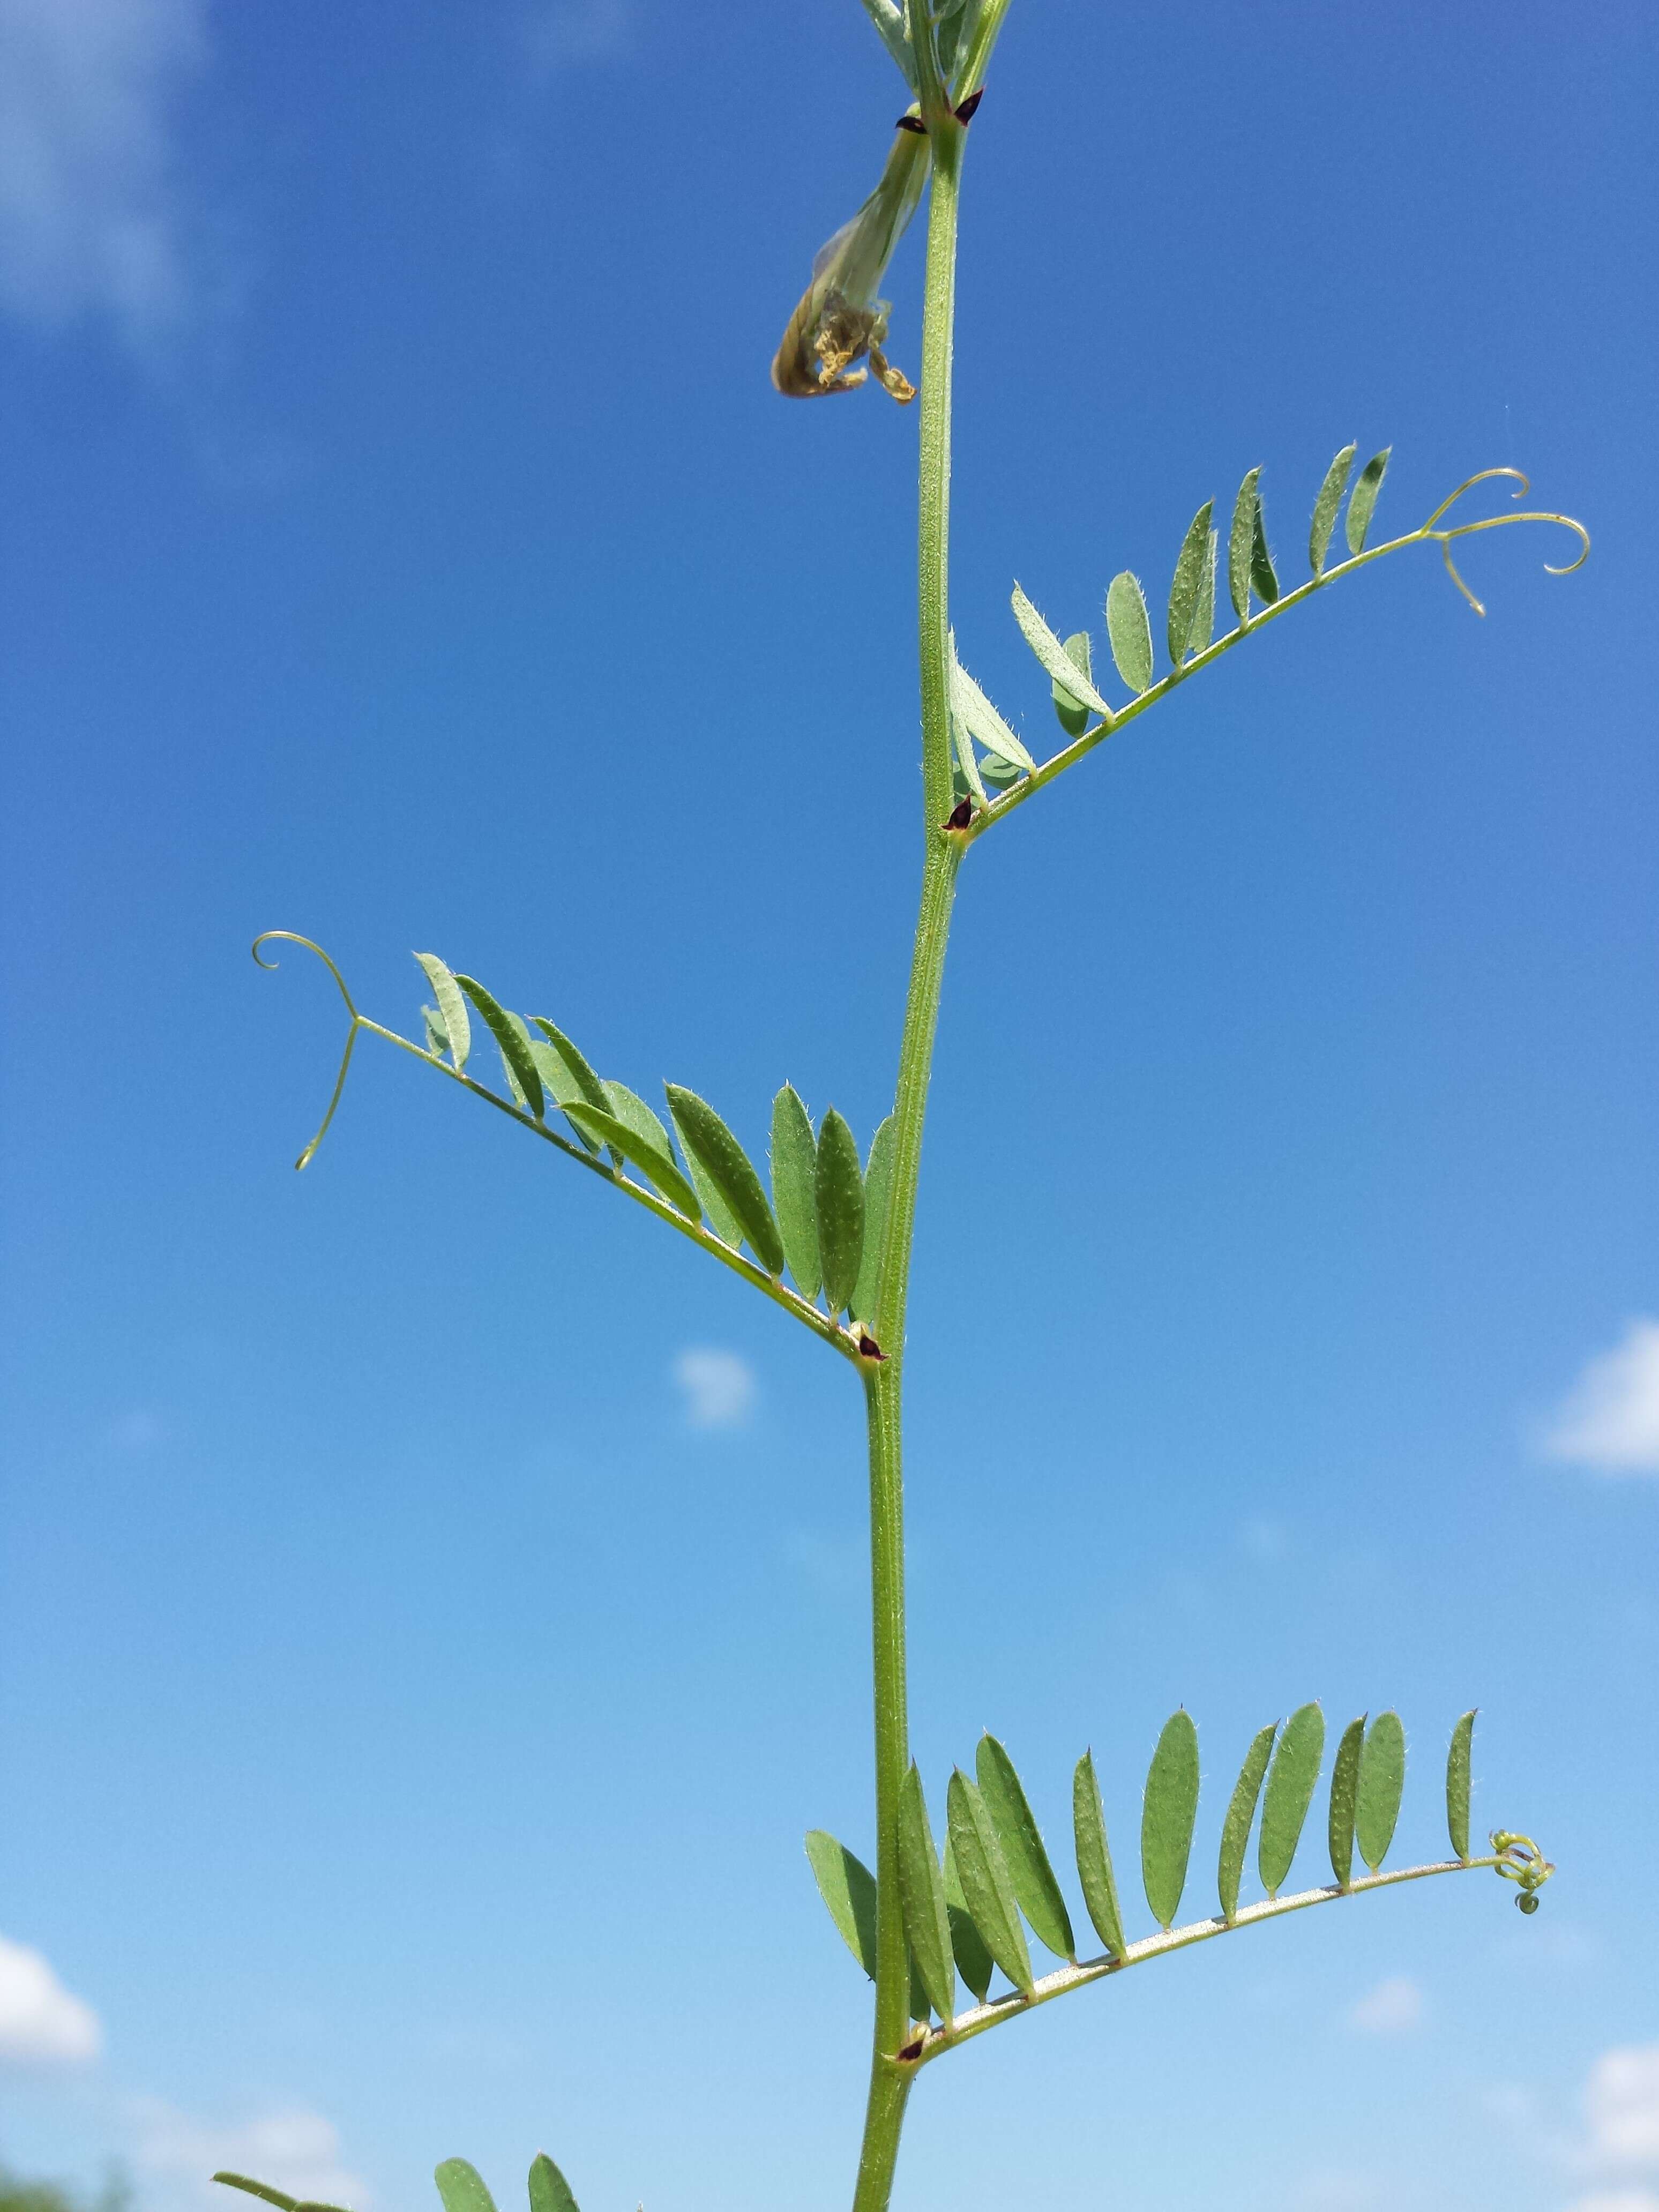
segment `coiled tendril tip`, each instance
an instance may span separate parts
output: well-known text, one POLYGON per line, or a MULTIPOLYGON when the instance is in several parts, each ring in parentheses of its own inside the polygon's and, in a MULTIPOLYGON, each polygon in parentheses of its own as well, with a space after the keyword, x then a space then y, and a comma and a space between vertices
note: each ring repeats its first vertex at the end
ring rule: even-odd
POLYGON ((1572 518, 1553 511, 1531 511, 1498 514, 1440 530, 1434 526, 1463 495, 1478 483, 1500 477, 1513 479, 1517 488, 1511 496, 1519 500, 1530 489, 1529 479, 1520 470, 1505 466, 1480 471, 1463 482, 1437 507, 1421 527, 1419 536, 1440 542, 1447 573, 1475 612, 1484 617, 1487 610, 1463 580, 1451 557, 1450 544, 1455 538, 1519 523, 1553 523, 1571 531, 1579 538, 1581 549, 1575 561, 1562 567, 1545 562, 1546 572, 1553 575, 1568 575, 1583 564, 1590 550, 1590 537, 1583 526, 1572 518))
POLYGON ((358 1030, 362 1020, 337 967, 323 946, 297 933, 278 929, 261 933, 252 943, 252 956, 260 968, 274 971, 280 964, 277 960, 263 957, 262 947, 273 941, 292 942, 313 953, 323 963, 336 984, 351 1019, 335 1085, 325 1114, 314 1136, 295 1164, 296 1172, 303 1170, 314 1157, 328 1129, 343 1094, 358 1030))

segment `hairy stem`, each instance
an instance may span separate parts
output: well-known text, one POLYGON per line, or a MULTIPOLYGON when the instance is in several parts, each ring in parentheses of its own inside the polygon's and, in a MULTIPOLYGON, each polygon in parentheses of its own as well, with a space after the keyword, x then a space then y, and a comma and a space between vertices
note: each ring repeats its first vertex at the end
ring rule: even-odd
POLYGON ((909 1977, 898 1888, 897 1809, 900 1788, 908 1765, 902 1454, 902 1400, 906 1310, 915 1209, 927 1100, 961 839, 945 827, 951 804, 948 683, 948 591, 951 389, 957 196, 963 130, 948 112, 933 114, 921 394, 919 494, 919 630, 923 758, 924 859, 920 907, 898 1070, 892 1177, 874 1327, 887 1357, 865 1377, 869 1436, 878 1903, 878 1966, 871 2081, 854 2212, 886 2212, 913 2069, 895 2063, 909 2027, 909 1977))

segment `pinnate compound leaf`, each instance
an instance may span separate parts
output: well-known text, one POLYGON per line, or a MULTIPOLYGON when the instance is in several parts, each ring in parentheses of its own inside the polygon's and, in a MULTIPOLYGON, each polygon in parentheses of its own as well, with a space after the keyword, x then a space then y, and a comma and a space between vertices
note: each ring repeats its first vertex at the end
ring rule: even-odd
POLYGON ((1449 1834, 1454 1855, 1462 1861, 1469 1858, 1472 1737, 1477 1711, 1472 1710, 1463 1715, 1455 1725, 1449 1752, 1446 1778, 1446 1796, 1449 1834))
POLYGON ((544 2153, 538 2153, 529 2169, 528 2192, 530 2212, 580 2212, 574 2195, 559 2166, 544 2153))
MULTIPOLYGON (((1051 693, 1057 718, 1068 737, 1080 736, 1087 727, 1091 715, 1088 706, 1057 678, 1051 679, 1051 693)), ((1064 640, 1062 652, 1087 682, 1091 682, 1092 671, 1091 641, 1087 632, 1077 632, 1064 640)))
POLYGON ((956 1866, 954 1849, 947 1838, 944 1863, 944 1881, 952 1948, 957 1967, 965 1983, 981 2003, 986 2001, 996 1966, 969 1912, 956 1866))
POLYGON ((544 1100, 540 1075, 531 1055, 522 1029, 483 986, 471 977, 458 974, 453 980, 470 999, 497 1042, 505 1069, 526 1109, 538 1120, 544 1115, 544 1100))
POLYGON ((1018 584, 1015 584, 1011 601, 1015 617, 1031 650, 1051 678, 1110 725, 1114 717, 1110 708, 1034 607, 1018 584))
POLYGON ((434 2179, 446 2212, 496 2212, 493 2199, 477 2171, 465 2160, 454 2158, 444 2161, 435 2168, 434 2179))
POLYGON ((1036 762, 981 687, 955 657, 952 640, 951 683, 953 710, 987 751, 1030 773, 1035 769, 1036 762))
POLYGON ((1077 1864, 1086 1908, 1097 1936, 1111 1954, 1121 1958, 1126 1948, 1119 1901, 1091 1753, 1086 1751, 1075 1768, 1073 1784, 1073 1820, 1077 1864))
POLYGON ((695 1188, 684 1176, 672 1157, 614 1114, 573 1101, 563 1110, 578 1128, 616 1151, 629 1163, 637 1168, 673 1207, 692 1223, 701 1223, 701 1208, 695 1188))
POLYGON ((940 2019, 949 2021, 955 2011, 954 1967, 942 1873, 928 1819, 920 1772, 913 1761, 901 1787, 898 1813, 899 1869, 901 1900, 907 1937, 924 1990, 940 2019))
POLYGON ((298 2200, 276 2188, 231 2171, 219 2171, 211 2177, 214 2183, 229 2186, 259 2198, 279 2208, 281 2212, 297 2212, 298 2200))
POLYGON ((1351 494, 1345 526, 1345 533, 1350 550, 1355 556, 1363 552, 1392 449, 1388 447, 1372 457, 1362 471, 1351 494))
POLYGON ((1378 1715, 1370 1726, 1360 1762, 1355 1832, 1362 1859, 1372 1874, 1381 1868, 1393 1838, 1402 1798, 1406 1762, 1405 1733, 1398 1713, 1391 1710, 1378 1715))
POLYGON ((1323 1753, 1325 1722, 1318 1703, 1310 1703, 1294 1711, 1280 1735, 1267 1778, 1258 1845, 1258 1872, 1269 1897, 1275 1895, 1288 1875, 1317 1782, 1323 1753))
POLYGON ((1028 1801, 1012 1760, 1001 1743, 988 1733, 981 1735, 976 1752, 975 1770, 980 1793, 1002 1849, 1017 1903, 1038 1939, 1058 1957, 1076 1963, 1075 1940, 1067 1909, 1028 1801))
POLYGON ((878 1887, 874 1875, 853 1853, 826 1832, 813 1829, 805 1836, 805 1850, 822 1898, 845 1942, 872 1982, 876 1979, 878 1959, 877 1939, 878 1887))
POLYGON ((1114 578, 1109 587, 1104 608, 1109 644, 1115 665, 1125 683, 1137 694, 1144 693, 1152 684, 1153 670, 1152 634, 1144 592, 1139 579, 1126 570, 1114 578))
POLYGON ((1310 562, 1314 576, 1322 574, 1337 514, 1357 452, 1357 445, 1350 443, 1334 457, 1320 488, 1312 516, 1310 540, 1310 562))
POLYGON ((975 1784, 959 1769, 954 1771, 948 1790, 948 1835, 968 1911, 995 1962, 1016 1987, 1029 1996, 1035 1982, 1010 1874, 991 1817, 975 1784))
POLYGON ((860 1263, 850 1304, 854 1317, 867 1323, 874 1322, 890 1199, 893 1152, 896 1139, 896 1118, 890 1114, 876 1129, 865 1169, 865 1218, 860 1263))
POLYGON ((695 1155, 716 1187, 762 1266, 774 1277, 782 1274, 785 1261, 782 1243, 762 1183, 745 1152, 719 1114, 696 1094, 671 1083, 665 1088, 672 1114, 688 1155, 695 1155))
POLYGON ((1346 1891, 1351 1884, 1358 1809, 1359 1782, 1366 1728, 1366 1716, 1361 1716, 1348 1724, 1339 1741, 1333 1765, 1328 1813, 1328 1849, 1333 1872, 1338 1887, 1346 1891))
POLYGON ((1252 557, 1255 542, 1260 466, 1249 470, 1242 482, 1234 507, 1229 538, 1229 592, 1234 611, 1241 625, 1249 622, 1252 557))
POLYGON ((1141 1840, 1143 1881, 1148 1904, 1159 1924, 1167 1929, 1174 1923, 1186 1881, 1200 1787, 1199 1750, 1195 1727, 1189 1715, 1182 1708, 1165 1723, 1150 1766, 1144 1796, 1141 1840))
POLYGON ((815 1169, 815 1200, 819 1250, 826 1300, 832 1316, 842 1312, 850 1300, 860 1274, 865 1234, 865 1193, 856 1142, 845 1120, 832 1107, 825 1111, 819 1130, 815 1169))
POLYGON ((435 998, 447 1048, 458 1073, 465 1067, 471 1048, 471 1028, 465 1000, 452 972, 436 955, 417 952, 414 956, 426 975, 435 998))
POLYGON ((810 1302, 817 1297, 822 1279, 817 1239, 815 1189, 817 1146, 808 1110, 792 1085, 786 1083, 776 1095, 772 1109, 770 1159, 773 1203, 787 1264, 801 1295, 810 1302))
POLYGON ((1231 1924, 1237 1914, 1241 1876, 1250 1832, 1278 1726, 1276 1722, 1262 1727, 1252 1739, 1235 1786, 1223 1826, 1218 1870, 1218 1884, 1223 1916, 1231 1924))
POLYGON ((1280 595, 1279 583, 1266 538, 1263 507, 1258 496, 1256 506, 1251 556, 1251 580, 1256 594, 1267 606, 1273 605, 1280 595))
POLYGON ((1189 525, 1178 556, 1168 605, 1166 632, 1168 648, 1172 665, 1179 668, 1190 649, 1208 556, 1213 501, 1206 501, 1189 525))

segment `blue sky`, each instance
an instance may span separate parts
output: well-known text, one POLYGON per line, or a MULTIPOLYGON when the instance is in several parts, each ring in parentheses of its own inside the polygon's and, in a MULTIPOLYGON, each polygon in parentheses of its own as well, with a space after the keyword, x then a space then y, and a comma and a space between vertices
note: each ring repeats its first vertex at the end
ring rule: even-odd
MULTIPOLYGON (((8 1535, 0 1617, 8 1819, 0 1912, 0 2157, 88 2179, 113 2156, 149 2212, 209 2202, 216 2163, 390 2212, 459 2150, 486 2170, 506 2208, 541 2145, 586 2208, 843 2203, 864 2073, 865 1989, 813 1894, 802 1832, 826 1825, 868 1850, 860 1407, 839 1364, 782 1316, 453 1089, 366 1048, 316 1165, 290 1165, 323 1105, 339 1045, 337 1004, 301 957, 263 976, 247 957, 256 930, 288 927, 325 942, 367 1010, 412 1025, 422 993, 411 946, 556 1015, 603 1068, 648 1092, 665 1075, 711 1097, 754 1146, 787 1077, 868 1137, 891 1087, 917 854, 912 574, 915 417, 877 395, 787 404, 765 368, 815 250, 872 183, 901 100, 855 0, 673 11, 655 0, 237 11, 211 0, 0 0, 8 1535)), ((1437 1767, 1447 1730, 1478 1703, 1476 1821, 1536 1832, 1563 1870, 1533 1921, 1485 1877, 1411 1889, 1206 1948, 1058 2007, 935 2068, 923 2081, 900 2173, 908 2206, 1109 2199, 1124 2212, 1655 2212, 1659 2208, 1659 2027, 1646 1838, 1658 1816, 1659 1180, 1655 1172, 1653 33, 1649 11, 1615 6, 1174 10, 1014 3, 966 175, 954 617, 965 659, 1030 738, 1053 728, 1006 603, 1016 575, 1062 629, 1092 625, 1108 578, 1130 566, 1161 586, 1189 515, 1261 463, 1270 533, 1290 574, 1327 459, 1351 437, 1394 456, 1378 519, 1391 533, 1474 469, 1507 464, 1587 521, 1595 550, 1565 581, 1557 542, 1517 531, 1473 542, 1477 621, 1425 550, 1345 584, 1174 698, 977 849, 964 875, 940 1037, 911 1307, 915 1740, 933 1789, 993 1726, 1062 1833, 1071 1762, 1091 1742, 1121 1857, 1158 1727, 1178 1701, 1196 1715, 1206 1777, 1190 1909, 1206 1910, 1213 1832, 1249 1732, 1313 1694, 1335 1719, 1397 1705, 1413 1750, 1401 1849, 1437 1849, 1437 1767)), ((917 237, 902 249, 891 350, 918 357, 917 237)))

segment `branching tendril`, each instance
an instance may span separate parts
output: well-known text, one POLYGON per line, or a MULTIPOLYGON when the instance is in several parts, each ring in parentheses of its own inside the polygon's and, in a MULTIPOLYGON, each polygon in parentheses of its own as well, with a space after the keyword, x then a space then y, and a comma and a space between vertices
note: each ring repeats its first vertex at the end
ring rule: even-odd
POLYGON ((336 984, 351 1019, 332 1094, 319 1127, 295 1163, 296 1171, 304 1170, 314 1157, 330 1126, 343 1094, 357 1036, 364 1019, 356 1008, 338 968, 325 950, 314 941, 296 933, 278 929, 264 932, 255 939, 251 951, 255 962, 263 968, 275 970, 280 963, 262 957, 262 947, 272 941, 293 942, 311 951, 324 963, 336 984))
POLYGON ((1522 471, 1507 466, 1484 470, 1463 482, 1431 514, 1416 535, 1440 543, 1447 572, 1475 612, 1484 617, 1487 609, 1466 584, 1452 559, 1449 544, 1455 538, 1519 523, 1554 523, 1577 535, 1581 548, 1574 561, 1564 566, 1545 563, 1547 574, 1567 575, 1583 564, 1590 550, 1589 535, 1583 525, 1569 516, 1553 511, 1528 511, 1497 514, 1441 530, 1434 526, 1468 490, 1480 483, 1500 477, 1513 479, 1518 487, 1512 496, 1519 500, 1529 490, 1529 481, 1522 471))

